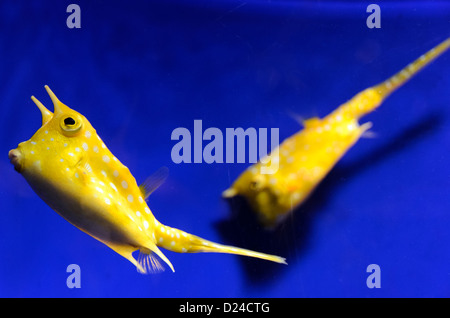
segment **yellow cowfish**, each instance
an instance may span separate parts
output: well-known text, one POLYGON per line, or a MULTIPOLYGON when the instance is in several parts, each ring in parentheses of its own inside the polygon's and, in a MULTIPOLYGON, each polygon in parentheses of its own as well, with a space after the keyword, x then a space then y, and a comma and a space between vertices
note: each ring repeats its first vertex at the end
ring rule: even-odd
POLYGON ((163 270, 161 259, 174 271, 171 263, 158 247, 181 253, 208 252, 230 253, 254 257, 285 264, 285 259, 280 257, 215 243, 162 224, 154 216, 145 201, 153 189, 148 182, 139 187, 131 173, 108 149, 98 135, 96 131, 84 116, 60 102, 53 92, 45 85, 54 105, 54 114, 32 95, 32 99, 42 112, 42 126, 29 140, 19 144, 17 149, 9 151, 9 157, 16 170, 23 175, 35 192, 53 209, 73 225, 100 241, 134 264, 141 273, 163 270), (131 254, 139 249, 138 259, 131 254))
POLYGON ((268 227, 272 227, 278 224, 292 211, 306 200, 314 189, 340 159, 359 139, 371 126, 371 122, 359 125, 358 120, 375 109, 394 91, 425 66, 450 47, 450 38, 449 38, 385 81, 379 84, 364 90, 323 118, 312 118, 303 122, 304 129, 283 141, 272 153, 244 171, 222 195, 227 198, 238 195, 244 197, 248 202, 250 206, 258 215, 261 222, 268 227), (272 173, 261 173, 263 168, 267 170, 274 161, 278 164, 279 169, 272 173))

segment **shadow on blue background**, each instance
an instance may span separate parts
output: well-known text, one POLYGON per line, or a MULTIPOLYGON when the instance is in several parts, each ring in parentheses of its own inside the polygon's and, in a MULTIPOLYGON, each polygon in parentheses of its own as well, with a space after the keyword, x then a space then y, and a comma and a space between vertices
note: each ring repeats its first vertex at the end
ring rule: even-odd
POLYGON ((173 164, 170 155, 172 147, 171 132, 179 126, 193 130, 194 119, 201 119, 204 127, 279 128, 281 140, 301 129, 288 114, 295 113, 305 118, 325 115, 360 91, 385 79, 449 36, 450 5, 441 2, 413 3, 379 3, 382 11, 382 29, 369 29, 366 25, 366 4, 307 2, 300 5, 290 1, 275 3, 260 1, 198 1, 194 4, 183 1, 113 1, 104 2, 77 1, 81 9, 81 29, 66 28, 66 7, 73 1, 60 1, 45 5, 36 0, 23 4, 3 0, 0 5, 0 90, 2 115, 0 121, 1 224, 0 241, 0 297, 444 297, 449 295, 450 239, 448 150, 450 146, 449 113, 450 91, 450 54, 446 53, 396 92, 376 111, 362 120, 374 122, 375 138, 363 139, 347 154, 307 201, 277 231, 263 231, 243 202, 222 200, 220 195, 248 164, 173 164), (7 152, 28 138, 40 127, 40 113, 30 99, 32 94, 51 108, 44 89, 46 83, 61 100, 87 117, 110 149, 132 172, 139 183, 161 166, 169 166, 170 174, 165 184, 150 197, 149 206, 161 222, 211 240, 284 256, 290 265, 286 266, 230 255, 165 253, 177 271, 145 276, 138 274, 130 263, 65 221, 44 204, 8 162, 7 152), (381 267, 381 289, 370 289, 366 287, 367 266, 374 263, 381 267), (66 267, 73 262, 81 267, 81 289, 68 289, 66 267))

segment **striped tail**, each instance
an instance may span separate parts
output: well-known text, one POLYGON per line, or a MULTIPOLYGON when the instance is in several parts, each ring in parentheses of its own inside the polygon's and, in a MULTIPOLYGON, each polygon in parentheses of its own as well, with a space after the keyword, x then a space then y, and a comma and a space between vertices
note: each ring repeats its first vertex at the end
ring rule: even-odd
POLYGON ((190 234, 175 228, 159 224, 155 229, 156 244, 160 247, 179 253, 186 253, 209 252, 234 254, 258 258, 279 263, 286 264, 285 258, 281 257, 230 246, 218 244, 201 238, 197 236, 190 234))
POLYGON ((376 108, 393 92, 409 80, 413 76, 444 52, 450 47, 450 38, 447 39, 408 65, 399 72, 383 82, 379 84, 366 89, 355 96, 351 100, 344 104, 331 114, 336 115, 340 115, 349 118, 354 118, 358 119, 372 111, 376 108))

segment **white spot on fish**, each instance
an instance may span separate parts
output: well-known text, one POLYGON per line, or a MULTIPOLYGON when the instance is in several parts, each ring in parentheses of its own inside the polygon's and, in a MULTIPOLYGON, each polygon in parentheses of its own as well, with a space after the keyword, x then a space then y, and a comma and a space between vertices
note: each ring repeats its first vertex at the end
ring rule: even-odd
POLYGON ((83 143, 82 146, 82 147, 86 152, 88 150, 88 146, 87 143, 83 143))
POLYGON ((102 158, 102 160, 106 163, 108 163, 110 160, 110 158, 106 155, 105 154, 102 158))
POLYGON ((98 153, 99 149, 96 145, 95 147, 94 145, 93 150, 95 153, 98 153))
POLYGON ((87 130, 85 133, 85 137, 88 138, 92 137, 91 136, 91 132, 87 130))
POLYGON ((111 204, 110 200, 107 198, 105 198, 105 203, 109 205, 111 204))
POLYGON ((138 211, 136 211, 136 216, 141 217, 141 213, 138 211))
POLYGON ((113 173, 114 177, 118 177, 119 174, 117 170, 114 170, 113 173))
POLYGON ((116 187, 113 183, 110 183, 110 186, 117 192, 118 191, 116 187))
POLYGON ((127 196, 127 199, 129 202, 133 202, 133 197, 131 194, 127 196))
POLYGON ((76 146, 75 151, 80 152, 80 148, 78 146, 77 148, 76 146))
POLYGON ((127 189, 128 187, 128 185, 126 181, 122 181, 121 184, 124 189, 127 189))
POLYGON ((144 219, 143 224, 145 229, 148 229, 149 225, 149 223, 145 220, 144 219))

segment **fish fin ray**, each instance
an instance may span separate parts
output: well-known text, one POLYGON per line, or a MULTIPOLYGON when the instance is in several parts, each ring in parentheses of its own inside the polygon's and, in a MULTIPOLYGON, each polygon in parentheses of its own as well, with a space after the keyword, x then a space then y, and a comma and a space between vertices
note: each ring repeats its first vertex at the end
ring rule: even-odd
POLYGON ((360 126, 361 136, 361 137, 366 138, 374 138, 378 135, 374 132, 369 130, 371 129, 373 125, 372 122, 368 122, 366 123, 365 123, 360 126))
POLYGON ((161 258, 158 257, 156 253, 153 252, 146 248, 140 248, 139 250, 139 254, 137 260, 139 266, 137 266, 137 271, 142 274, 156 274, 165 271, 164 265, 163 264, 161 258))
POLYGON ((139 187, 140 190, 144 198, 147 199, 150 195, 152 193, 163 184, 166 179, 167 178, 169 173, 169 169, 164 166, 160 168, 145 180, 139 187))
POLYGON ((288 115, 297 122, 301 125, 303 126, 304 124, 305 118, 300 115, 294 112, 290 111, 288 111, 288 115))

